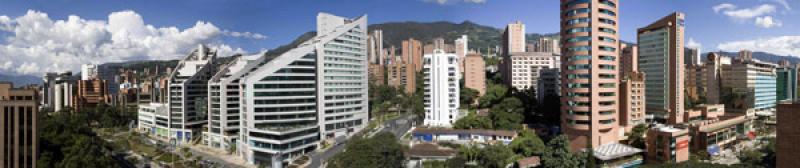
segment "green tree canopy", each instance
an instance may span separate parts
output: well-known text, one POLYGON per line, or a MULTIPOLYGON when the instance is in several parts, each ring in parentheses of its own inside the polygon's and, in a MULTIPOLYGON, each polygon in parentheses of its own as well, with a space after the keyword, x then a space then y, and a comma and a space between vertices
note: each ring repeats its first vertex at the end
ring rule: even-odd
POLYGON ((381 132, 370 138, 355 138, 349 141, 345 147, 345 151, 337 154, 329 160, 328 167, 339 168, 365 168, 382 167, 387 168, 398 167, 402 167, 404 158, 403 151, 403 147, 397 142, 397 138, 392 134, 387 132, 381 132))
POLYGON ((509 145, 512 150, 516 153, 525 157, 535 156, 539 156, 543 155, 547 148, 544 143, 534 132, 530 131, 522 131, 518 137, 512 141, 509 145))
POLYGON ((647 125, 643 124, 639 124, 634 127, 631 132, 627 133, 628 139, 628 144, 632 146, 640 149, 644 149, 646 148, 646 144, 645 135, 648 129, 647 125))
POLYGON ((481 167, 490 168, 505 168, 508 164, 512 163, 516 159, 515 155, 511 149, 504 145, 497 144, 495 145, 489 145, 484 148, 480 153, 478 161, 481 167))
POLYGON ((485 117, 481 117, 474 114, 470 114, 456 121, 452 126, 456 129, 491 129, 492 127, 492 121, 485 117))
POLYGON ((548 146, 550 149, 543 155, 542 160, 542 166, 546 168, 563 168, 584 167, 586 162, 585 158, 580 154, 570 153, 570 143, 568 137, 565 135, 559 135, 552 139, 548 142, 548 146))

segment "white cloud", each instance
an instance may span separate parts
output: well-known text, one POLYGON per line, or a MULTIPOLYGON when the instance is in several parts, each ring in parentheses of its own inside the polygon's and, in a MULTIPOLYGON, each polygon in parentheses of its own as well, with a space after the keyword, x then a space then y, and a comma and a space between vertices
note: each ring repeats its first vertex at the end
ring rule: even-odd
POLYGON ((785 0, 775 0, 775 4, 776 3, 784 7, 784 9, 788 10, 789 11, 793 10, 792 9, 788 2, 785 0))
POLYGON ((220 38, 222 36, 229 36, 237 38, 266 39, 264 35, 248 32, 237 32, 222 30, 211 23, 198 20, 192 27, 181 29, 174 27, 158 27, 147 24, 141 16, 133 11, 123 11, 111 13, 106 20, 87 20, 74 15, 69 16, 64 20, 53 20, 46 13, 30 10, 25 15, 13 18, 8 16, 0 16, 0 31, 9 32, 4 42, 0 42, 0 53, 3 57, 0 61, 0 73, 41 75, 46 72, 72 70, 77 71, 81 64, 90 63, 98 64, 108 62, 134 60, 152 60, 175 59, 182 57, 199 44, 206 44, 210 47, 218 50, 219 56, 224 56, 246 52, 242 49, 224 44, 220 38))
POLYGON ((698 49, 702 48, 702 44, 694 40, 693 38, 689 38, 688 43, 687 41, 686 47, 698 49))
POLYGON ((732 42, 722 43, 717 46, 718 49, 726 51, 739 51, 745 49, 753 51, 758 51, 770 53, 780 55, 785 55, 800 56, 800 36, 780 36, 778 37, 764 38, 752 40, 736 41, 732 42))
POLYGON ((738 9, 734 8, 728 9, 723 9, 721 10, 723 14, 729 17, 736 19, 749 19, 760 16, 773 13, 776 12, 776 8, 774 5, 768 4, 764 4, 750 8, 738 9))
POLYGON ((723 10, 732 10, 737 8, 738 7, 734 5, 729 3, 724 3, 722 4, 716 5, 713 7, 712 8, 716 14, 723 10))
POLYGON ((782 26, 782 22, 778 20, 773 19, 773 17, 769 16, 762 16, 764 17, 760 17, 756 18, 755 23, 757 26, 765 28, 779 27, 782 26))
POLYGON ((460 3, 465 3, 478 4, 482 4, 486 3, 486 0, 422 0, 425 2, 431 3, 435 3, 441 5, 451 4, 460 3))

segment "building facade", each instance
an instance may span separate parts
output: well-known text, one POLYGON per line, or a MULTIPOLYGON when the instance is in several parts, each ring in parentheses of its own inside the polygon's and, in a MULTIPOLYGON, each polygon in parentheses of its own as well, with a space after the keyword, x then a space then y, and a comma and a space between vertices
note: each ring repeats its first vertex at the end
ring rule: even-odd
POLYGON ((733 61, 732 65, 726 66, 722 66, 721 71, 722 71, 721 102, 729 105, 729 112, 743 113, 750 117, 757 115, 767 116, 774 115, 777 102, 777 87, 776 64, 759 61, 748 57, 748 52, 743 51, 739 58, 733 61), (725 97, 734 97, 726 102, 725 97))
POLYGON ((625 133, 629 132, 637 125, 646 123, 645 116, 645 104, 646 100, 645 91, 645 74, 635 71, 627 74, 627 76, 623 76, 620 82, 620 127, 622 127, 625 133))
POLYGON ((784 101, 777 105, 777 123, 777 134, 781 136, 776 136, 777 143, 775 147, 776 157, 776 163, 777 167, 793 167, 800 164, 800 159, 798 159, 797 151, 800 151, 800 140, 800 130, 797 125, 800 120, 800 101, 784 101))
POLYGON ((458 112, 459 104, 459 92, 458 65, 456 54, 446 53, 442 50, 435 50, 433 54, 426 54, 424 57, 424 64, 423 71, 425 75, 424 80, 425 100, 424 98, 425 112, 424 125, 434 127, 452 127, 452 124, 460 117, 458 112))
POLYGON ((638 55, 639 69, 648 76, 645 82, 647 100, 646 105, 647 115, 652 115, 656 121, 665 122, 670 124, 681 123, 680 119, 683 118, 684 106, 684 50, 684 14, 676 12, 661 19, 645 27, 638 29, 638 55))
POLYGON ((684 62, 686 66, 696 65, 701 64, 702 59, 700 58, 700 54, 701 52, 699 48, 695 48, 685 47, 684 50, 684 62))
POLYGON ((561 77, 562 85, 561 112, 562 116, 561 127, 564 133, 569 136, 571 147, 574 152, 589 146, 599 149, 604 145, 618 143, 618 109, 619 105, 618 96, 619 51, 618 28, 618 0, 561 0, 561 22, 562 52, 561 77))
POLYGON ((269 60, 257 62, 256 68, 246 74, 240 82, 243 92, 241 104, 242 116, 239 145, 240 155, 249 163, 259 165, 269 165, 273 167, 283 167, 293 160, 316 149, 319 141, 352 134, 364 128, 368 120, 367 107, 368 79, 367 68, 368 62, 366 49, 367 37, 367 16, 350 19, 321 12, 317 17, 317 36, 282 54, 269 60))
POLYGON ((210 147, 223 150, 238 149, 236 145, 239 138, 239 132, 241 124, 241 96, 242 90, 240 87, 239 82, 244 74, 255 68, 258 62, 262 62, 267 59, 265 53, 251 55, 241 56, 223 66, 212 76, 208 82, 208 119, 207 130, 203 132, 203 143, 210 147))
POLYGON ((207 88, 208 81, 215 72, 213 64, 216 58, 216 52, 200 44, 199 47, 178 63, 177 67, 171 72, 168 78, 168 98, 167 100, 169 115, 168 121, 169 125, 169 139, 179 144, 189 142, 195 137, 201 136, 201 130, 203 126, 207 124, 207 95, 208 97, 207 88))
POLYGON ((478 53, 470 53, 466 55, 464 62, 464 79, 465 87, 473 89, 478 91, 480 96, 484 95, 486 91, 486 78, 485 63, 482 56, 478 53))
POLYGON ((793 100, 797 99, 797 85, 798 87, 797 78, 797 71, 795 68, 785 67, 781 67, 776 69, 776 90, 777 96, 776 98, 778 102, 786 100, 793 100))
POLYGON ((539 52, 554 53, 559 54, 561 53, 560 48, 559 41, 557 38, 549 37, 542 37, 534 44, 533 45, 533 50, 528 50, 528 52, 539 52))
POLYGON ((35 88, 14 88, 12 83, 0 83, 0 114, 0 128, 3 132, 0 136, 0 148, 5 149, 0 154, 0 167, 9 168, 22 168, 37 167, 36 164, 39 154, 38 125, 37 123, 38 119, 39 103, 38 92, 35 88))
POLYGON ((96 107, 102 104, 110 104, 110 96, 108 92, 108 86, 107 81, 96 78, 91 78, 88 80, 77 80, 77 91, 73 99, 73 104, 72 106, 76 112, 86 108, 91 108, 96 107))
POLYGON ((507 54, 505 55, 515 52, 526 52, 526 36, 525 25, 519 21, 508 24, 504 32, 503 37, 503 45, 504 49, 503 49, 502 53, 507 54))
POLYGON ((653 128, 647 131, 647 138, 646 142, 648 147, 647 150, 647 158, 648 162, 657 163, 677 163, 689 160, 689 149, 691 137, 689 134, 689 130, 683 126, 679 127, 665 126, 661 125, 653 128))
POLYGON ((504 64, 509 71, 510 77, 506 84, 519 90, 526 90, 528 89, 537 90, 541 71, 545 69, 559 69, 561 65, 561 58, 558 54, 539 52, 522 52, 518 53, 511 53, 509 57, 509 62, 504 64))

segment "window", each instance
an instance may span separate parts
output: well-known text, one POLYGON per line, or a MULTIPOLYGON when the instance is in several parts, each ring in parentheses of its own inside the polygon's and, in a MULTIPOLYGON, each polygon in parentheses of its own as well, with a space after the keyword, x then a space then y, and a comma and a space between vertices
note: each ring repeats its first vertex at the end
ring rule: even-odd
POLYGON ((599 27, 599 31, 612 34, 616 34, 616 31, 613 29, 609 28, 605 28, 601 27, 600 29, 599 27))
POLYGON ((567 42, 576 42, 591 41, 591 37, 589 36, 576 36, 578 37, 574 37, 567 39, 567 42))
POLYGON ((590 9, 588 8, 578 8, 580 9, 576 9, 570 10, 566 12, 565 11, 565 16, 573 16, 578 14, 589 13, 590 11, 590 9))
POLYGON ((569 29, 566 31, 568 34, 572 34, 580 32, 591 32, 591 28, 589 27, 576 27, 578 28, 573 28, 569 29))
POLYGON ((599 9, 599 12, 602 13, 606 14, 610 16, 616 16, 616 13, 612 11, 607 9, 601 9, 603 8, 599 9))
POLYGON ((589 18, 579 18, 577 19, 571 19, 566 21, 567 26, 568 25, 572 25, 582 23, 587 23, 591 22, 591 19, 589 18))
POLYGON ((612 25, 616 25, 616 22, 613 20, 611 19, 601 18, 598 20, 602 23, 604 23, 612 25))

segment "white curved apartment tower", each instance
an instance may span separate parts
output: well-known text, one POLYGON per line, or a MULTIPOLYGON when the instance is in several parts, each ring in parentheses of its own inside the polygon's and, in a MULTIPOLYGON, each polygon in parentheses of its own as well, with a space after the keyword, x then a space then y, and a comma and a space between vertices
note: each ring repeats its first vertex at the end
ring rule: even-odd
POLYGON ((208 110, 209 108, 207 131, 203 132, 203 136, 204 144, 211 147, 224 150, 232 149, 231 146, 236 144, 239 138, 240 122, 241 115, 240 104, 241 90, 239 86, 240 79, 246 73, 257 68, 258 63, 266 61, 265 53, 245 56, 240 56, 233 61, 221 67, 219 71, 208 81, 208 110))
POLYGON ((241 109, 243 110, 241 128, 240 153, 245 160, 252 164, 282 167, 292 160, 317 148, 320 138, 330 138, 357 132, 364 128, 368 120, 367 105, 367 61, 366 42, 367 20, 365 16, 354 19, 349 19, 320 12, 317 19, 318 23, 317 36, 282 54, 266 62, 259 63, 256 69, 245 74, 240 83, 242 94, 241 109))
POLYGON ((169 114, 168 122, 169 124, 169 131, 168 136, 171 141, 174 140, 179 144, 191 141, 194 136, 199 136, 202 128, 207 122, 206 116, 207 114, 207 87, 208 81, 215 72, 213 64, 216 58, 216 51, 212 51, 203 45, 197 46, 199 47, 178 63, 176 67, 170 74, 168 84, 168 98, 167 102, 169 114))
POLYGON ((458 57, 454 54, 450 53, 446 53, 442 50, 435 50, 433 54, 427 54, 423 56, 424 64, 423 68, 424 76, 424 91, 425 114, 424 125, 432 127, 452 127, 452 124, 459 118, 458 114, 459 102, 459 87, 458 70, 459 66, 458 61, 458 57))

